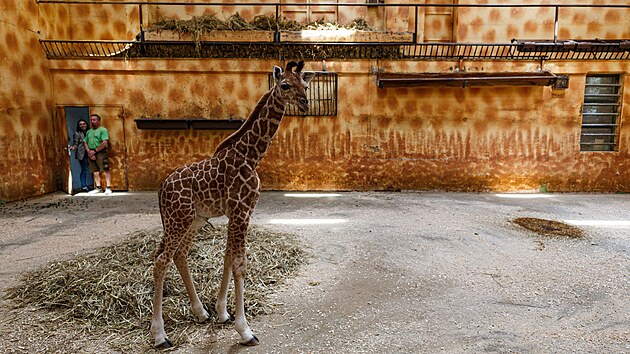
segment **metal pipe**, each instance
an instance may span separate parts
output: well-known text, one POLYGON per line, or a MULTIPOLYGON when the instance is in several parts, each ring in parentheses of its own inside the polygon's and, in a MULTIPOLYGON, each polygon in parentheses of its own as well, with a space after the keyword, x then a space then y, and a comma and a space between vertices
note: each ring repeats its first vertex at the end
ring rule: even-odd
MULTIPOLYGON (((289 4, 293 6, 359 6, 363 7, 368 6, 396 7, 407 6, 432 7, 467 8, 548 8, 552 7, 571 8, 630 8, 630 4, 434 4, 430 3, 420 4, 398 3, 373 4, 357 3, 350 3, 346 4, 334 2, 324 2, 315 4, 307 2, 298 2, 289 4)), ((178 5, 211 6, 273 6, 286 5, 286 3, 277 2, 275 3, 255 3, 247 2, 219 3, 197 2, 193 1, 183 2, 161 1, 119 1, 111 0, 107 1, 89 0, 82 1, 74 0, 37 0, 36 3, 61 4, 96 4, 137 5, 178 5)))
POLYGON ((558 29, 558 27, 559 9, 557 5, 555 8, 555 19, 554 36, 554 43, 558 42, 557 41, 558 29))
POLYGON ((274 41, 275 43, 279 43, 280 42, 280 38, 279 19, 279 5, 276 5, 275 7, 275 11, 276 27, 274 35, 274 41))
POLYGON ((417 5, 415 5, 415 14, 414 27, 413 40, 414 44, 417 43, 418 37, 418 20, 419 14, 418 16, 419 10, 419 9, 417 5))
POLYGON ((140 41, 143 42, 144 42, 144 34, 143 23, 143 19, 142 4, 140 4, 139 7, 139 17, 140 35, 140 41))

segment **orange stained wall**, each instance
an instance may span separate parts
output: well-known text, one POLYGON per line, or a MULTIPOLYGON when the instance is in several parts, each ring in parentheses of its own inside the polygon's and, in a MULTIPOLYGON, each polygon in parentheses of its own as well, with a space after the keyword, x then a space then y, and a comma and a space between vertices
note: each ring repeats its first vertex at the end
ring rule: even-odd
MULTIPOLYGON (((424 62, 398 62, 360 60, 349 62, 327 61, 327 70, 339 72, 339 111, 337 117, 286 117, 259 171, 265 189, 314 190, 435 189, 473 191, 488 190, 503 191, 546 188, 552 191, 630 191, 630 128, 626 123, 630 112, 626 103, 623 108, 619 152, 579 152, 580 114, 586 72, 629 72, 628 62, 594 63, 563 63, 547 64, 549 70, 570 75, 570 89, 554 91, 548 87, 430 88, 377 89, 371 68, 378 66, 387 72, 448 71, 454 63, 424 62)), ((245 118, 264 91, 274 62, 243 60, 141 60, 132 62, 57 61, 52 68, 57 101, 93 105, 119 105, 124 106, 129 189, 156 189, 163 177, 175 166, 207 157, 228 133, 215 131, 163 131, 137 130, 133 119, 144 116, 170 118, 245 118)), ((533 71, 537 63, 490 63, 464 63, 467 71, 533 71)), ((309 62, 306 69, 320 70, 321 62, 309 62)), ((628 103, 629 95, 626 89, 623 100, 628 103)), ((623 84, 630 84, 627 74, 623 84)))
MULTIPOLYGON (((265 15, 270 16, 275 15, 275 6, 263 6, 252 4, 253 5, 235 6, 227 5, 223 6, 195 5, 182 6, 180 5, 143 5, 143 22, 147 25, 151 25, 152 23, 166 19, 177 19, 186 20, 192 18, 193 16, 216 15, 219 19, 224 20, 233 14, 237 13, 246 20, 251 21, 257 15, 265 15)), ((263 0, 255 2, 262 4, 267 3, 273 3, 278 2, 273 0, 263 0)), ((235 1, 221 0, 210 2, 214 3, 232 3, 235 1)))
POLYGON ((140 31, 139 5, 129 5, 117 4, 105 5, 83 4, 43 4, 38 5, 39 17, 39 29, 42 39, 96 40, 133 40, 140 31))
MULTIPOLYGON (((509 7, 509 5, 535 4, 550 5, 561 5, 576 4, 574 0, 563 0, 551 2, 539 0, 529 1, 499 0, 490 3, 505 6, 501 8, 459 7, 452 10, 436 7, 417 7, 417 17, 415 7, 396 6, 378 7, 355 6, 319 7, 290 6, 291 3, 306 2, 298 0, 281 1, 287 4, 280 8, 281 13, 291 19, 314 21, 321 18, 335 19, 342 24, 348 24, 353 20, 359 18, 366 19, 373 28, 394 31, 414 31, 417 27, 419 43, 425 38, 442 38, 442 41, 451 41, 481 43, 508 43, 512 39, 554 40, 555 12, 554 7, 509 7), (448 13, 452 15, 432 16, 437 13, 448 13)), ((630 9, 608 8, 559 8, 558 39, 630 39, 630 27, 627 20, 630 16, 630 9)), ((237 12, 248 21, 258 14, 275 15, 275 6, 248 5, 242 6, 213 6, 191 5, 186 6, 166 5, 144 5, 143 9, 145 26, 166 18, 184 19, 214 13, 220 18, 224 19, 237 12)), ((461 5, 489 3, 488 1, 468 0, 422 0, 418 1, 398 0, 396 4, 457 4, 461 5)), ((625 4, 624 1, 605 2, 594 0, 578 2, 581 4, 625 4)), ((366 3, 362 0, 348 0, 343 3, 366 3)), ((273 3, 278 1, 264 0, 258 3, 273 3)), ((308 1, 313 4, 331 1, 308 1)), ((133 17, 136 12, 128 12, 133 17)), ((226 0, 213 3, 229 2, 226 0)))
MULTIPOLYGON (((543 186, 552 191, 630 191, 630 91, 629 62, 545 62, 543 68, 571 77, 569 90, 554 91, 547 87, 377 89, 373 72, 376 67, 386 72, 451 72, 458 64, 454 62, 414 62, 362 60, 342 61, 328 60, 327 69, 339 73, 338 117, 286 117, 267 157, 259 168, 264 188, 303 190, 344 189, 401 189, 500 190, 537 189, 543 186), (619 152, 579 152, 580 112, 586 73, 621 73, 624 85, 619 152)), ((167 60, 141 59, 119 60, 46 60, 37 39, 133 39, 139 28, 139 7, 128 5, 81 5, 37 4, 35 0, 19 1, 0 0, 0 37, 8 50, 3 51, 0 89, 0 200, 12 200, 55 191, 60 185, 67 136, 64 119, 55 106, 84 105, 97 112, 100 107, 121 107, 127 182, 129 189, 156 189, 162 176, 177 165, 207 157, 229 132, 215 131, 138 131, 133 120, 140 117, 187 118, 245 118, 267 86, 267 74, 277 62, 264 60, 167 60)), ((512 38, 551 39, 553 12, 548 9, 460 9, 453 15, 454 39, 463 42, 505 42, 512 38)), ((558 38, 630 38, 629 14, 625 11, 562 9, 558 38)), ((368 14, 393 30, 443 30, 439 21, 425 24, 421 15, 416 25, 414 15, 401 9, 368 14)), ((536 71, 540 63, 463 62, 461 67, 468 71, 536 71)), ((145 22, 181 9, 161 6, 153 10, 144 8, 145 22)), ((242 8, 227 7, 220 12, 228 16, 237 11, 248 19, 259 11, 254 5, 242 8)), ((203 7, 185 7, 183 15, 203 14, 203 7)), ((339 18, 355 19, 354 14, 339 10, 339 18)), ((321 62, 309 62, 306 69, 320 70, 321 62)))
MULTIPOLYGON (((477 43, 484 42, 507 43, 514 38, 519 39, 554 40, 555 12, 554 7, 488 8, 469 8, 463 7, 456 10, 457 23, 456 30, 456 41, 477 43)), ((630 26, 628 20, 630 16, 630 9, 608 8, 559 8, 558 39, 625 39, 630 38, 630 26)), ((577 3, 571 0, 563 0, 550 2, 540 1, 517 1, 499 0, 491 3, 496 4, 551 4, 556 5, 577 3)), ((580 1, 579 4, 628 4, 624 1, 591 1, 580 1)), ((459 4, 477 4, 482 2, 471 0, 461 0, 459 4)))
POLYGON ((56 150, 55 130, 53 126, 52 113, 53 93, 48 63, 38 42, 38 7, 35 0, 24 1, 0 0, 0 39, 3 48, 0 59, 0 200, 11 200, 51 192, 57 190, 57 182, 55 174, 56 150))

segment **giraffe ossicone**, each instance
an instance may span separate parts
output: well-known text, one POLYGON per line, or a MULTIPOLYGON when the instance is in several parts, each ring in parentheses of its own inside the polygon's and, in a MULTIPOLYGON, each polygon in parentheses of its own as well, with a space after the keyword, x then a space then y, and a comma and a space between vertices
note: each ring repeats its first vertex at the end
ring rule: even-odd
POLYGON ((305 62, 290 61, 283 70, 275 65, 273 73, 275 85, 263 95, 242 126, 220 144, 210 158, 178 167, 165 178, 159 190, 159 206, 165 235, 154 253, 154 298, 151 330, 156 348, 168 348, 172 345, 165 332, 162 311, 164 278, 169 264, 173 260, 186 288, 192 310, 200 323, 208 320, 210 316, 199 299, 188 267, 188 254, 197 230, 205 224, 208 218, 226 215, 228 219, 228 233, 222 278, 216 303, 217 321, 223 323, 230 322, 232 318, 227 310, 227 295, 230 281, 234 279, 235 305, 234 327, 241 337, 242 345, 258 345, 259 341, 250 328, 245 317, 244 304, 244 279, 247 265, 246 252, 246 239, 250 218, 260 196, 260 183, 256 168, 267 151, 284 115, 286 107, 290 104, 297 106, 300 111, 307 112, 309 108, 306 90, 315 73, 302 71, 305 62))

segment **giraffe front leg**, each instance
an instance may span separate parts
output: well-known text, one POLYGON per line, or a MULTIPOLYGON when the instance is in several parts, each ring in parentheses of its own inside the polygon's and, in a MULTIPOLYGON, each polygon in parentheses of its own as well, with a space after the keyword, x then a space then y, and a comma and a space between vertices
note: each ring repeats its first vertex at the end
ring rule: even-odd
POLYGON ((232 254, 228 245, 225 252, 222 278, 216 304, 215 305, 215 309, 217 313, 219 323, 225 324, 233 321, 235 319, 230 316, 227 310, 227 299, 228 295, 229 283, 232 278, 232 254))
POLYGON ((243 248, 243 252, 238 254, 233 261, 233 266, 235 290, 235 328, 242 338, 241 344, 247 346, 255 346, 259 344, 258 338, 254 335, 249 326, 245 316, 244 303, 244 281, 245 277, 247 260, 246 259, 245 251, 243 248))
POLYGON ((228 240, 226 256, 226 265, 225 270, 232 273, 234 281, 235 293, 235 328, 241 337, 240 345, 253 346, 260 344, 258 338, 254 335, 249 326, 245 316, 244 301, 244 282, 246 271, 247 262, 245 246, 249 221, 249 214, 239 217, 234 215, 230 220, 228 226, 228 240))

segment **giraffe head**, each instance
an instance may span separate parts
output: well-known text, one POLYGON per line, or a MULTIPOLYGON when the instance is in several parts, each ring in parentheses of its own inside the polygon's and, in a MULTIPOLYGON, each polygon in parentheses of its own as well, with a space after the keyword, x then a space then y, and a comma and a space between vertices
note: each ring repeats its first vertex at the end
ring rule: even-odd
POLYGON ((316 74, 313 72, 302 72, 304 65, 303 60, 297 63, 294 61, 290 61, 286 66, 284 71, 278 66, 274 66, 274 77, 276 86, 281 98, 282 98, 289 104, 295 105, 303 113, 307 112, 309 108, 309 102, 306 93, 309 83, 316 74))

